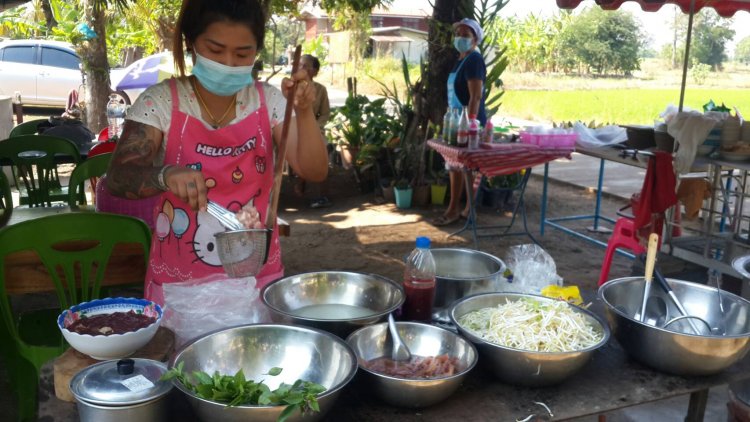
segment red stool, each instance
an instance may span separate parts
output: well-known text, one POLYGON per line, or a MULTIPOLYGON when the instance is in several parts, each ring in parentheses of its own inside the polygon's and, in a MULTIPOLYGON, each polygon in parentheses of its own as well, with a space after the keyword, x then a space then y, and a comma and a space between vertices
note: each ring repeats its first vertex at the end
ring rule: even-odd
POLYGON ((598 285, 600 286, 606 282, 610 269, 613 256, 617 248, 623 248, 628 249, 637 255, 646 252, 645 246, 640 245, 634 225, 634 220, 624 217, 620 217, 617 221, 615 225, 611 236, 607 244, 605 256, 603 261, 598 285))

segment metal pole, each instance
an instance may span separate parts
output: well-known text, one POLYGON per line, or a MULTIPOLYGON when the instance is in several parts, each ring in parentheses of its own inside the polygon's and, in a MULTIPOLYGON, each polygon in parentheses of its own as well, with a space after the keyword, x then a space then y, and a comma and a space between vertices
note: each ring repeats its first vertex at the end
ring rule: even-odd
POLYGON ((686 85, 686 80, 688 68, 691 42, 693 21, 695 9, 695 0, 691 0, 690 4, 688 25, 684 58, 683 70, 682 77, 680 93, 679 106, 678 111, 682 113, 684 101, 684 97, 686 85))

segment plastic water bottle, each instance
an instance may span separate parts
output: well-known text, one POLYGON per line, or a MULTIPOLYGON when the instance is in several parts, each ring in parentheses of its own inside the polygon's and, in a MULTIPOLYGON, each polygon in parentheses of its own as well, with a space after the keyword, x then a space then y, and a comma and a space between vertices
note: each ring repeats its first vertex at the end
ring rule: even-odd
POLYGON ((436 268, 434 259, 430 251, 430 239, 426 237, 418 237, 416 240, 416 247, 411 253, 407 259, 403 284, 406 298, 402 310, 402 317, 406 320, 430 321, 432 317, 432 311, 435 292, 436 280, 436 268))
POLYGON ((119 97, 115 94, 111 94, 106 110, 107 111, 108 127, 108 134, 109 140, 120 136, 120 132, 125 115, 125 105, 119 101, 119 97))
POLYGON ((464 105, 458 125, 457 140, 458 147, 465 147, 468 145, 469 137, 469 123, 468 108, 464 105))
POLYGON ((468 139, 468 147, 471 149, 475 149, 479 147, 479 121, 474 117, 476 116, 471 116, 469 120, 468 139))

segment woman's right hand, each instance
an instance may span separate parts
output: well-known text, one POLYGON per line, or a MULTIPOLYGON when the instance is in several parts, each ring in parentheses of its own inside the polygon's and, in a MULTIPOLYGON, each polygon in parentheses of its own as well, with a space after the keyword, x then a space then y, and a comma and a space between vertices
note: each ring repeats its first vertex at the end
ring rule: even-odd
POLYGON ((167 169, 164 175, 164 181, 169 190, 196 211, 205 211, 207 204, 207 189, 206 182, 203 175, 200 171, 181 166, 175 166, 167 169))

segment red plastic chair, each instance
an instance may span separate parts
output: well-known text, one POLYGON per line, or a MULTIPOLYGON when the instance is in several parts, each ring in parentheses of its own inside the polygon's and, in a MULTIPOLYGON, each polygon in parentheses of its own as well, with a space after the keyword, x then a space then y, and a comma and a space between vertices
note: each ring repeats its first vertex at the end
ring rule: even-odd
POLYGON ((101 142, 109 140, 108 127, 104 127, 99 133, 97 137, 97 140, 101 142))
POLYGON ((617 221, 607 245, 605 256, 603 261, 598 285, 600 286, 605 283, 608 279, 612 259, 617 248, 622 248, 627 249, 638 255, 646 252, 645 247, 640 244, 634 226, 634 222, 631 218, 621 217, 617 221))
POLYGON ((113 152, 116 146, 116 142, 110 141, 103 141, 105 142, 100 142, 93 146, 89 151, 87 157, 92 157, 100 154, 113 152))

